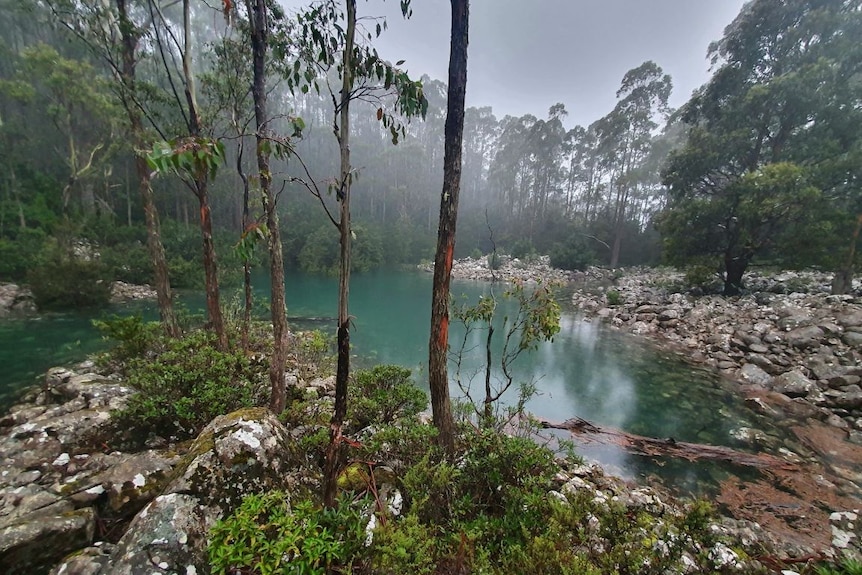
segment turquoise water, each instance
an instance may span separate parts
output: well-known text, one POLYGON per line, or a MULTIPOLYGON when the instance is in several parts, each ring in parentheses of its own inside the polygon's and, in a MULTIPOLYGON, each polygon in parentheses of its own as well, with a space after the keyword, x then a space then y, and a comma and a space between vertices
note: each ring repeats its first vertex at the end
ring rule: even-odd
MULTIPOLYGON (((535 379, 539 392, 527 408, 542 419, 561 421, 577 416, 604 426, 616 427, 639 435, 734 446, 730 430, 743 426, 769 430, 770 424, 749 411, 718 377, 706 371, 697 370, 632 338, 584 320, 564 308, 560 332, 551 343, 542 344, 536 352, 521 357, 514 372, 519 380, 535 379)), ((427 388, 425 372, 430 321, 431 276, 421 272, 386 272, 353 275, 351 286, 350 312, 355 318, 351 337, 354 353, 365 363, 393 363, 412 368, 418 385, 427 388)), ((7 406, 22 388, 33 384, 48 367, 77 360, 106 346, 90 323, 91 313, 47 315, 36 319, 1 319, 0 329, 0 406, 7 406)), ((696 489, 701 482, 713 484, 728 472, 719 466, 685 464, 628 456, 617 448, 584 444, 580 449, 587 457, 598 459, 618 473, 631 477, 654 475, 666 478, 672 485, 696 489)), ((333 330, 337 284, 334 278, 291 274, 286 282, 288 313, 295 326, 333 330)), ((470 302, 492 289, 499 294, 504 288, 481 282, 454 281, 453 293, 470 302)), ((109 312, 138 312, 154 317, 152 304, 117 307, 109 312)), ((201 309, 202 294, 187 294, 181 299, 189 309, 201 309)), ((257 277, 256 293, 263 303, 269 288, 263 274, 257 277)), ((467 347, 483 346, 485 332, 474 334, 467 347)), ((480 367, 480 356, 468 361, 465 373, 480 367)), ((464 333, 453 324, 450 344, 464 333)), ((513 315, 514 307, 502 304, 500 310, 513 315)), ((502 324, 496 329, 498 344, 503 332, 502 324)), ((458 387, 452 385, 452 395, 461 395, 458 387)))

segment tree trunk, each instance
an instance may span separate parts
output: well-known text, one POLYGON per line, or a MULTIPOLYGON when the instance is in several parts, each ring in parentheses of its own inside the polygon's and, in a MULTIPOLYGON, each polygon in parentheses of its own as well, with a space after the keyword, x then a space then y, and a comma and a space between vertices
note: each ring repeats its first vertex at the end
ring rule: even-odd
POLYGON ((725 257, 725 275, 723 296, 735 296, 740 294, 743 286, 742 279, 749 263, 750 257, 742 255, 734 257, 728 253, 725 257))
POLYGON ((841 295, 846 294, 852 290, 852 286, 853 272, 856 248, 862 227, 862 214, 858 214, 847 256, 844 264, 840 269, 836 271, 832 281, 831 292, 834 295, 841 295))
POLYGON ((205 276, 206 303, 210 326, 216 335, 219 350, 226 351, 229 347, 227 335, 221 310, 216 257, 212 231, 212 223, 211 212, 208 200, 207 180, 203 178, 194 182, 195 187, 200 206, 200 226, 202 235, 203 261, 205 276))
MULTIPOLYGON (((208 175, 201 169, 193 181, 194 190, 199 202, 203 252, 203 262, 205 274, 205 286, 207 310, 211 327, 216 334, 218 348, 222 351, 226 351, 229 345, 221 309, 216 256, 212 232, 212 221, 208 195, 208 175)), ((195 80, 191 61, 192 47, 190 13, 190 0, 183 0, 184 47, 182 61, 182 66, 185 83, 185 94, 189 110, 189 133, 194 138, 201 137, 200 116, 196 96, 195 80)))
POLYGON ((330 508, 334 506, 337 493, 337 479, 340 468, 340 449, 343 422, 346 417, 350 354, 349 331, 349 287, 351 244, 350 213, 351 174, 349 140, 350 132, 349 106, 353 82, 353 64, 352 57, 356 24, 356 0, 346 0, 347 14, 346 40, 342 59, 342 85, 340 97, 340 115, 336 128, 336 136, 339 142, 340 162, 339 189, 337 193, 340 204, 339 232, 340 236, 340 259, 338 304, 337 361, 334 410, 330 426, 330 443, 326 452, 324 471, 324 505, 330 508))
POLYGON ((268 25, 265 0, 254 0, 253 5, 248 1, 249 15, 252 23, 251 30, 253 61, 253 95, 255 107, 257 152, 257 157, 260 185, 263 196, 269 236, 270 267, 271 277, 271 313, 273 328, 273 352, 270 362, 270 376, 271 392, 270 409, 277 414, 284 410, 286 401, 284 372, 285 368, 285 347, 286 333, 284 273, 282 249, 276 200, 272 190, 269 154, 264 151, 268 133, 267 98, 265 79, 265 60, 267 47, 268 25))
POLYGON ((153 265, 155 286, 161 322, 167 334, 172 337, 179 337, 181 333, 172 304, 172 294, 164 248, 160 238, 160 222, 152 191, 149 166, 139 151, 146 147, 143 124, 141 117, 132 98, 136 89, 135 53, 137 42, 133 26, 128 18, 126 0, 116 0, 120 23, 119 27, 122 37, 122 68, 120 72, 120 78, 123 88, 123 103, 129 119, 131 136, 136 149, 135 165, 146 223, 148 252, 153 265))
POLYGON ((433 421, 439 432, 439 442, 449 456, 454 455, 455 443, 455 432, 449 394, 447 364, 450 286, 455 240, 460 186, 465 97, 467 76, 467 53, 469 21, 469 0, 451 0, 451 32, 447 111, 445 127, 444 171, 432 292, 431 333, 429 343, 429 381, 433 421))

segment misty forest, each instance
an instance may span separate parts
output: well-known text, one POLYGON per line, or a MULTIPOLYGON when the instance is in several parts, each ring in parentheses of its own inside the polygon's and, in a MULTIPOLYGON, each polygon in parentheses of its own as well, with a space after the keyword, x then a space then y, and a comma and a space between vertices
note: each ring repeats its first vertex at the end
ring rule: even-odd
MULTIPOLYGON (((622 74, 604 115, 583 126, 569 121, 568 94, 546 93, 549 107, 518 117, 466 104, 470 2, 452 0, 446 78, 416 77, 405 60, 387 60, 374 47, 390 25, 369 1, 321 0, 288 9, 276 0, 0 0, 0 355, 7 375, 0 376, 0 571, 8 573, 596 573, 862 573, 862 329, 862 282, 855 275, 862 222, 862 2, 847 0, 749 0, 703 55, 711 75, 681 106, 673 107, 674 81, 659 61, 647 60, 622 74)), ((422 0, 401 0, 396 6, 407 27, 424 25, 412 11, 422 0)))

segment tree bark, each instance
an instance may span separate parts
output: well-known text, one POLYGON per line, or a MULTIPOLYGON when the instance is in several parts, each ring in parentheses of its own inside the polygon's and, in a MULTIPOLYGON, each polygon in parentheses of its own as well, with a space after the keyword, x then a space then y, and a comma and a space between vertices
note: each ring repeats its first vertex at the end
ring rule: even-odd
POLYGON ((147 233, 147 244, 154 271, 154 279, 161 322, 167 334, 171 337, 179 337, 181 333, 172 304, 172 294, 164 248, 160 238, 160 222, 152 191, 149 167, 141 152, 146 146, 142 119, 132 98, 135 92, 136 70, 135 52, 138 40, 128 16, 126 0, 116 0, 120 23, 119 27, 122 38, 122 67, 120 73, 120 80, 123 87, 123 104, 129 119, 131 135, 135 148, 135 165, 145 218, 147 233))
POLYGON ((447 455, 453 456, 455 448, 455 431, 449 394, 447 365, 450 285, 455 241, 461 173, 465 97, 467 76, 467 55, 469 20, 469 0, 451 0, 451 31, 447 110, 445 128, 444 171, 432 292, 431 331, 429 343, 429 381, 433 421, 439 432, 439 440, 447 455))
POLYGON ((271 289, 271 313, 273 328, 273 351, 270 363, 270 378, 271 390, 270 409, 277 414, 284 410, 286 401, 284 374, 285 368, 285 344, 286 334, 284 268, 276 200, 272 190, 269 154, 264 151, 264 144, 268 136, 267 99, 265 77, 265 61, 267 46, 268 26, 265 0, 256 0, 247 3, 251 25, 251 35, 254 77, 252 90, 255 108, 257 153, 257 158, 260 184, 264 202, 269 238, 271 289))
POLYGON ((735 296, 740 294, 743 284, 742 279, 749 263, 750 257, 745 255, 739 255, 725 254, 725 275, 723 296, 735 296))
POLYGON ((337 479, 340 468, 340 458, 343 421, 346 417, 350 354, 349 311, 349 289, 351 248, 350 203, 351 174, 349 140, 350 132, 349 108, 353 81, 353 61, 352 56, 355 38, 356 18, 356 0, 346 0, 347 16, 346 38, 342 63, 342 83, 339 110, 339 119, 334 131, 339 142, 340 160, 339 189, 337 193, 340 204, 339 232, 340 236, 339 290, 338 297, 337 361, 334 410, 330 426, 330 443, 327 449, 324 468, 324 506, 334 507, 337 493, 337 479))
MULTIPOLYGON (((195 176, 193 184, 200 208, 200 226, 202 235, 203 257, 207 311, 211 327, 216 335, 218 348, 225 352, 229 346, 221 308, 217 269, 217 261, 212 231, 212 221, 208 195, 208 176, 202 168, 195 176)), ((182 66, 185 83, 185 94, 189 110, 189 133, 194 138, 199 138, 201 132, 199 111, 196 96, 195 80, 191 60, 191 51, 192 47, 190 13, 190 0, 183 0, 184 50, 182 60, 182 66)))
POLYGON ((831 287, 831 293, 834 295, 842 295, 848 293, 852 288, 853 271, 856 249, 859 237, 862 230, 862 215, 858 213, 848 252, 847 258, 843 266, 835 272, 831 287))

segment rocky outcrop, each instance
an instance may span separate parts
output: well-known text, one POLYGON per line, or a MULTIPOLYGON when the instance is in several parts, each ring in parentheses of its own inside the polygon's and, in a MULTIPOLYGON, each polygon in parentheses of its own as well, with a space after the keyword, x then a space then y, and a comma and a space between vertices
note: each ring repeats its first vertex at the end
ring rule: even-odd
POLYGON ((0 283, 0 318, 15 313, 25 313, 34 312, 36 308, 32 292, 27 288, 10 283, 0 283))
MULTIPOLYGON (((453 261, 452 277, 459 279, 490 281, 541 283, 557 282, 561 283, 576 282, 583 282, 589 279, 599 280, 611 272, 597 268, 591 268, 584 272, 560 270, 550 266, 550 258, 546 256, 538 256, 526 260, 522 260, 505 255, 498 255, 499 265, 497 269, 491 269, 488 264, 488 255, 475 259, 469 257, 453 261)), ((433 263, 420 266, 423 271, 433 272, 433 263)))
POLYGON ((157 297, 156 291, 150 286, 146 284, 140 285, 132 284, 120 281, 114 281, 111 286, 111 302, 114 303, 136 300, 153 299, 157 297))
POLYGON ((754 276, 747 285, 764 290, 739 297, 697 296, 680 292, 683 277, 669 269, 624 274, 609 291, 575 291, 573 303, 588 316, 597 317, 617 328, 650 338, 679 351, 690 361, 713 366, 731 378, 794 398, 800 398, 823 410, 822 418, 835 413, 853 428, 862 429, 862 302, 854 296, 828 296, 829 282, 826 274, 788 272, 771 278, 754 276), (787 293, 791 288, 808 290, 787 293))

